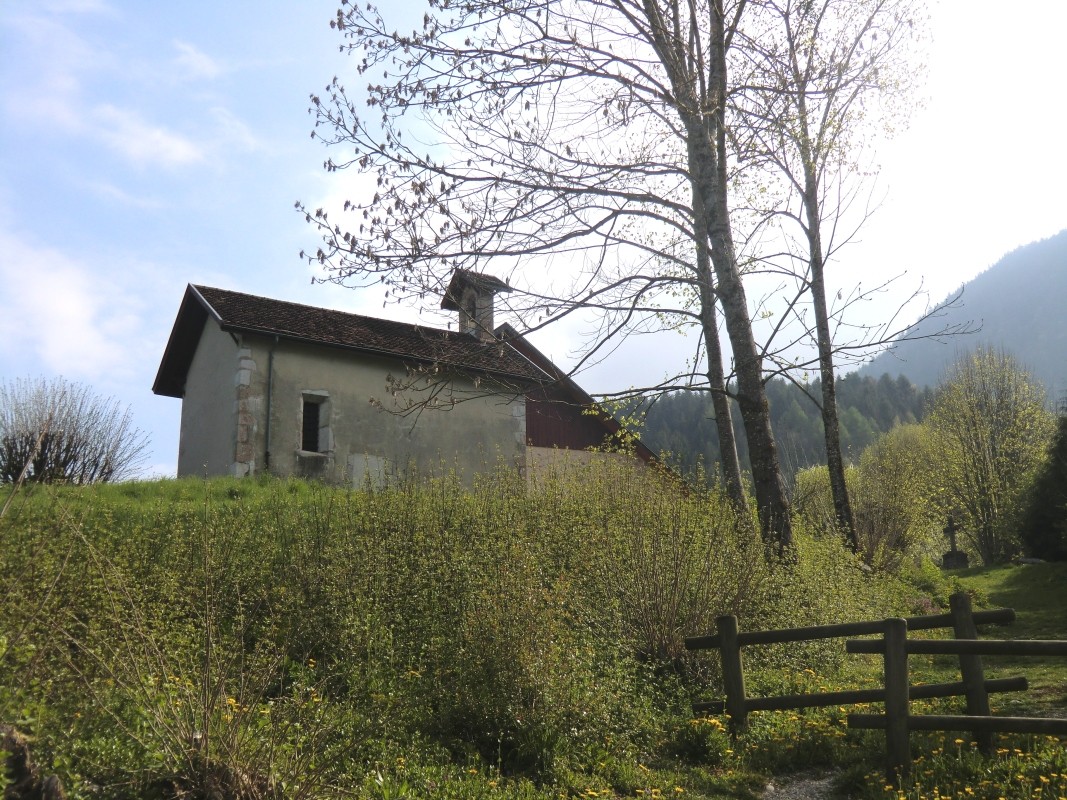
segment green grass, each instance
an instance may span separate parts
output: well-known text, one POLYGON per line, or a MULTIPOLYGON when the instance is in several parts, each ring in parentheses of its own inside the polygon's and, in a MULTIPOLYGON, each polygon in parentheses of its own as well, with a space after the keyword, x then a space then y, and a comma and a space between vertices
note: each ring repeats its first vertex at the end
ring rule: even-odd
MULTIPOLYGON (((1067 639, 1067 562, 974 568, 955 572, 965 586, 977 588, 986 596, 990 607, 1010 607, 1016 609, 1016 621, 1009 626, 988 626, 981 634, 984 638, 1029 639, 1067 639)), ((1004 676, 1015 674, 1026 676, 1030 684, 1030 691, 1023 696, 997 702, 1003 712, 1019 713, 1023 710, 1041 715, 1062 715, 1067 708, 1067 658, 1037 657, 986 657, 989 670, 1004 676)))

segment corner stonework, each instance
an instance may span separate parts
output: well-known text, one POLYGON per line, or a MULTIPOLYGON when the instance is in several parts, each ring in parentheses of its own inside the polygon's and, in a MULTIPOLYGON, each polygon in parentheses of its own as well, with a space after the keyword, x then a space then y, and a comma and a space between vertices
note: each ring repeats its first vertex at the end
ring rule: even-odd
POLYGON ((512 413, 518 426, 515 434, 516 447, 515 464, 520 476, 525 478, 527 474, 527 423, 525 398, 520 402, 516 402, 512 407, 512 413))
POLYGON ((253 392, 252 377, 257 368, 250 348, 240 348, 237 354, 238 365, 235 373, 237 426, 236 431, 236 451, 234 467, 235 476, 240 477, 253 474, 255 470, 255 452, 254 443, 257 430, 257 413, 260 409, 262 398, 253 392))

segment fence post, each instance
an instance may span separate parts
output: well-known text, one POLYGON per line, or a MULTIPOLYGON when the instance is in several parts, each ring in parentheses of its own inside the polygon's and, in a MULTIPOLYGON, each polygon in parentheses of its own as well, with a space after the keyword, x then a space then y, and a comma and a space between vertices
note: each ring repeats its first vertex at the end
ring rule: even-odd
POLYGON ((716 624, 720 642, 720 651, 726 700, 725 709, 730 718, 729 725, 731 733, 736 736, 747 731, 747 712, 745 708, 745 687, 738 634, 738 625, 736 615, 717 617, 716 624))
POLYGON ((885 644, 884 665, 885 687, 887 778, 898 781, 909 773, 911 764, 908 718, 909 683, 907 655, 907 622, 903 619, 886 619, 884 639, 885 644))
MULTIPOLYGON (((990 709, 988 695, 985 688, 985 679, 983 665, 981 656, 960 654, 959 659, 961 677, 966 693, 966 706, 967 714, 973 716, 990 716, 990 709)), ((978 639, 978 632, 973 619, 971 598, 969 594, 962 592, 954 594, 949 598, 953 620, 955 639, 978 639)), ((991 732, 972 731, 972 737, 983 754, 988 755, 993 751, 993 737, 991 732)))

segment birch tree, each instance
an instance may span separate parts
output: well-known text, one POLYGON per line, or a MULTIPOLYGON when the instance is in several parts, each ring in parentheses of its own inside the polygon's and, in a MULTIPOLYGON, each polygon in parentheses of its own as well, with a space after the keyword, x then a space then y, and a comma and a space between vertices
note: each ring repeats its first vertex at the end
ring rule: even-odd
MULTIPOLYGON (((724 384, 715 363, 718 303, 732 350, 736 392, 752 462, 752 482, 764 537, 784 550, 792 541, 789 507, 770 424, 761 353, 754 336, 730 212, 731 118, 732 67, 742 65, 732 47, 746 21, 746 0, 656 3, 646 0, 432 0, 421 30, 403 35, 392 31, 375 8, 343 4, 334 22, 368 87, 350 91, 337 79, 311 101, 318 135, 333 148, 326 170, 354 169, 375 177, 374 197, 345 202, 340 220, 325 211, 300 208, 323 235, 322 245, 309 259, 322 265, 331 280, 348 285, 384 282, 388 298, 428 301, 443 294, 453 268, 506 270, 515 290, 508 297, 509 310, 528 332, 571 315, 596 312, 601 325, 582 358, 593 359, 621 335, 656 325, 697 327, 708 352, 705 386, 721 401, 720 429, 732 435, 724 384)), ((674 376, 651 388, 663 390, 687 376, 674 376)))
MULTIPOLYGON (((924 73, 920 49, 923 34, 924 8, 918 0, 753 0, 765 24, 774 34, 747 38, 740 51, 751 59, 751 73, 759 90, 737 94, 740 113, 761 159, 778 173, 784 193, 770 212, 784 222, 787 239, 801 244, 789 254, 804 266, 792 271, 810 295, 821 395, 816 402, 822 415, 831 489, 838 524, 858 549, 859 539, 846 484, 836 398, 834 360, 843 343, 834 340, 846 300, 835 309, 827 296, 825 268, 867 218, 872 182, 878 170, 873 161, 873 145, 878 135, 905 123, 924 73)), ((884 344, 884 334, 846 343, 854 350, 884 344)))

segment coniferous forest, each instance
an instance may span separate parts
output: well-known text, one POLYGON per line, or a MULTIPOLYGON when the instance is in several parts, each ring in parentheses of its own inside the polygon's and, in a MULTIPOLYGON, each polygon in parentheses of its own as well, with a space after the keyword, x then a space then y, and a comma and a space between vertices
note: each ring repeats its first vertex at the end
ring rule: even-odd
MULTIPOLYGON (((924 409, 934 394, 931 388, 914 386, 904 374, 894 378, 887 373, 878 379, 851 372, 837 381, 842 443, 846 458, 853 460, 882 434, 900 424, 913 424, 923 421, 924 409)), ((702 463, 710 473, 719 460, 719 443, 711 397, 705 392, 683 392, 670 394, 656 401, 647 411, 642 438, 654 451, 669 454, 669 461, 683 472, 689 473, 702 463)), ((811 398, 820 398, 820 381, 816 379, 802 388, 780 377, 766 384, 773 429, 787 482, 798 470, 827 463, 820 410, 811 398)), ((748 456, 740 415, 735 405, 734 423, 742 468, 747 470, 748 456)))

